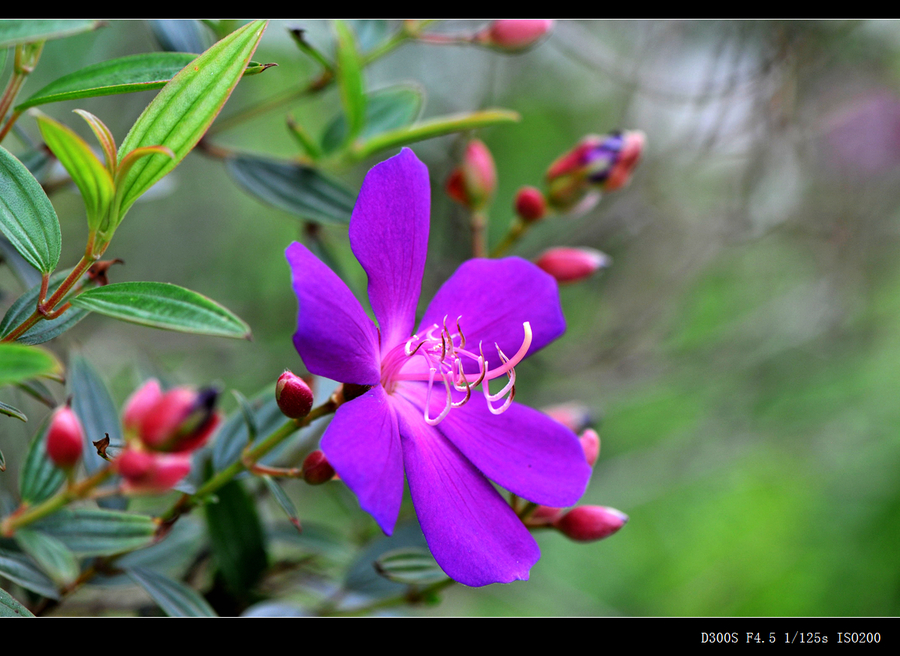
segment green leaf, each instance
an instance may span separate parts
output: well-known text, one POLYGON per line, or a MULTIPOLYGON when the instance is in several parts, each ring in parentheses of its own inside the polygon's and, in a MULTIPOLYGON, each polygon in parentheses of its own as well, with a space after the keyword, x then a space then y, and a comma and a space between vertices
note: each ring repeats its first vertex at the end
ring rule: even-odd
POLYGON ((122 200, 120 216, 124 214, 137 198, 176 166, 197 143, 224 105, 251 59, 266 26, 266 21, 254 21, 221 40, 183 69, 164 87, 140 116, 123 142, 119 154, 120 161, 131 151, 141 147, 161 145, 170 148, 175 154, 174 160, 160 154, 143 159, 132 168, 119 190, 122 200))
POLYGON ((32 525, 33 530, 38 530, 57 539, 78 556, 107 556, 130 551, 146 546, 152 542, 156 529, 156 525, 152 517, 109 510, 78 508, 80 509, 64 509, 32 525))
POLYGON ((381 150, 407 145, 412 143, 453 133, 507 123, 518 122, 521 118, 516 112, 499 109, 490 109, 473 112, 432 118, 407 127, 387 131, 367 139, 353 148, 353 156, 357 159, 363 159, 381 150))
POLYGON ((327 177, 314 168, 297 163, 241 155, 226 160, 226 166, 229 173, 247 192, 271 205, 308 220, 325 223, 349 223, 355 200, 355 194, 336 181, 327 177))
POLYGON ((123 282, 115 283, 85 291, 71 300, 73 306, 81 308, 133 323, 158 328, 200 334, 247 339, 251 338, 249 326, 225 308, 204 296, 173 284, 154 282, 123 282))
POLYGON ((190 53, 195 57, 209 47, 210 40, 208 31, 204 30, 200 22, 196 20, 170 19, 160 19, 150 21, 150 25, 154 35, 162 48, 167 51, 190 53))
MULTIPOLYGON (((365 127, 360 135, 364 138, 372 137, 384 132, 401 128, 416 120, 423 104, 423 92, 419 87, 408 85, 401 85, 380 90, 369 94, 366 109, 365 127)), ((322 139, 322 149, 327 153, 333 152, 343 144, 347 137, 347 123, 344 115, 338 115, 324 132, 322 139)))
MULTIPOLYGON (((0 401, 0 413, 9 416, 18 418, 24 422, 27 422, 27 418, 25 414, 21 411, 14 407, 6 404, 0 401)), ((2 459, 2 454, 0 454, 0 459, 2 459)))
MULTIPOLYGON (((46 342, 71 328, 87 315, 89 311, 76 308, 71 308, 55 319, 39 321, 16 340, 18 343, 35 345, 46 342)), ((6 335, 28 318, 34 311, 40 291, 40 282, 18 298, 8 309, 0 323, 0 336, 6 335)), ((51 275, 48 287, 48 293, 52 294, 70 273, 71 268, 51 275)))
POLYGON ((15 539, 24 552, 31 556, 57 585, 65 586, 73 582, 79 576, 79 567, 74 554, 59 540, 35 530, 22 528, 15 533, 15 539))
POLYGON ((398 549, 387 552, 377 559, 374 564, 375 570, 382 576, 391 581, 408 585, 425 585, 447 579, 447 575, 441 570, 428 550, 412 547, 398 549))
POLYGON ((105 230, 108 226, 101 225, 109 219, 111 203, 115 195, 113 179, 106 167, 99 160, 85 141, 69 128, 44 115, 38 115, 37 120, 40 131, 47 145, 70 175, 80 191, 85 204, 89 231, 94 232, 100 229, 105 230))
POLYGON ((14 247, 30 264, 43 273, 50 273, 56 266, 60 257, 61 236, 58 218, 49 200, 38 182, 23 164, 4 148, 0 147, 0 229, 14 247))
POLYGON ((49 578, 37 568, 31 559, 21 553, 0 549, 0 575, 27 589, 52 599, 59 599, 59 594, 57 588, 49 578))
POLYGON ((271 493, 287 516, 292 525, 296 528, 298 532, 302 532, 302 528, 297 510, 293 503, 276 480, 269 476, 263 476, 262 478, 271 493))
POLYGON ((388 21, 379 19, 356 19, 345 21, 353 28, 361 51, 369 51, 386 39, 388 35, 388 21))
POLYGON ((0 617, 35 617, 32 613, 7 592, 0 587, 0 617))
POLYGON ((217 491, 218 503, 206 504, 205 509, 214 560, 229 589, 238 597, 245 598, 267 567, 267 557, 262 528, 254 503, 239 481, 232 480, 217 491))
POLYGON ((43 104, 90 97, 136 92, 151 89, 161 88, 188 64, 196 58, 196 54, 179 52, 156 52, 133 55, 106 61, 91 65, 57 79, 30 96, 26 101, 16 106, 15 110, 20 111, 43 104))
POLYGON ((120 446, 123 442, 122 430, 118 411, 107 386, 99 374, 89 361, 77 352, 73 352, 70 356, 67 377, 67 392, 72 400, 72 408, 79 419, 85 434, 83 460, 86 469, 90 474, 106 465, 105 461, 97 455, 96 448, 91 444, 109 434, 111 446, 120 446))
POLYGON ((337 36, 336 58, 337 68, 337 79, 344 110, 349 127, 346 139, 351 140, 361 133, 365 122, 366 114, 366 98, 362 73, 362 68, 354 37, 352 32, 342 20, 336 20, 335 25, 337 36))
POLYGON ((0 343, 0 386, 44 375, 62 372, 62 366, 52 353, 36 347, 12 343, 0 343))
POLYGON ((152 570, 139 567, 125 569, 129 577, 146 591, 167 615, 173 617, 214 617, 218 616, 205 599, 195 591, 189 587, 152 570))
POLYGON ((46 453, 46 441, 48 429, 48 421, 45 420, 29 447, 19 478, 19 492, 23 503, 36 504, 52 496, 65 481, 65 473, 54 465, 46 453))
POLYGON ((75 20, 67 19, 45 20, 9 20, 5 19, 0 22, 0 49, 24 43, 62 38, 83 32, 95 29, 101 25, 101 21, 93 20, 75 20))

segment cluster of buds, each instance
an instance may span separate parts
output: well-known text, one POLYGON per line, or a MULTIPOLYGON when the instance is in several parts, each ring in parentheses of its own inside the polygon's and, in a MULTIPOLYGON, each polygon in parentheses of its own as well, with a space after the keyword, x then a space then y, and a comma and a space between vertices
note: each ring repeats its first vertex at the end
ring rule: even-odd
POLYGON ((472 140, 467 144, 461 165, 455 168, 451 173, 446 184, 446 192, 454 200, 473 211, 478 211, 484 208, 492 198, 497 186, 497 174, 494 160, 487 146, 479 140, 472 140))
POLYGON ((472 42, 505 52, 520 52, 530 48, 538 43, 552 30, 554 21, 547 19, 503 19, 494 21, 474 35, 472 42))
POLYGON ((583 247, 579 248, 571 247, 556 247, 544 251, 535 262, 537 266, 551 275, 560 283, 569 283, 584 280, 600 269, 609 267, 612 259, 607 255, 595 249, 583 247))
MULTIPOLYGON (((569 510, 539 505, 528 518, 526 523, 532 527, 547 527, 555 529, 573 541, 586 542, 601 540, 614 534, 628 522, 628 516, 616 509, 602 506, 578 506, 569 510)), ((600 449, 600 437, 594 429, 585 427, 590 421, 590 415, 586 408, 573 404, 566 404, 543 409, 544 412, 575 432, 582 431, 579 438, 587 463, 593 467, 599 457, 600 449)))
POLYGON ((558 211, 570 211, 581 203, 590 191, 614 191, 626 185, 639 161, 646 141, 645 135, 639 131, 615 131, 604 136, 590 135, 583 138, 573 149, 556 160, 548 169, 546 177, 548 191, 547 202, 558 211))
POLYGON ((123 418, 127 446, 115 461, 115 468, 124 480, 125 489, 132 492, 158 493, 168 490, 190 473, 192 453, 206 442, 220 422, 220 417, 214 408, 219 394, 215 388, 196 390, 186 387, 178 387, 164 393, 157 380, 151 379, 133 393, 126 403, 123 418))

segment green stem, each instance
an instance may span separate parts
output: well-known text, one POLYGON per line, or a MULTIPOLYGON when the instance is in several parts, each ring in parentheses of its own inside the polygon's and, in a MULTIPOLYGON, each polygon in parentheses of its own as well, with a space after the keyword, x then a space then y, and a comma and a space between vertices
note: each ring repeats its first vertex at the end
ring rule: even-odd
POLYGON ((80 279, 83 274, 87 271, 97 258, 85 254, 76 266, 61 284, 50 298, 45 301, 38 299, 38 306, 32 314, 21 324, 1 339, 0 342, 12 342, 22 335, 40 320, 56 318, 68 308, 62 308, 56 313, 52 312, 55 307, 80 279))
MULTIPOLYGON (((0 121, 4 119, 25 81, 36 65, 43 49, 44 41, 33 43, 16 45, 13 73, 3 95, 0 99, 0 121)), ((22 112, 13 112, 7 120, 0 133, 0 142, 1 142, 22 112)))
POLYGON ((491 251, 490 256, 494 258, 499 257, 509 250, 525 233, 530 225, 517 219, 511 226, 503 240, 491 251))
POLYGON ((32 523, 55 512, 72 501, 86 497, 96 487, 109 478, 112 474, 111 468, 107 467, 76 484, 70 486, 43 502, 18 514, 14 513, 6 518, 0 526, 0 535, 11 537, 17 529, 32 523))

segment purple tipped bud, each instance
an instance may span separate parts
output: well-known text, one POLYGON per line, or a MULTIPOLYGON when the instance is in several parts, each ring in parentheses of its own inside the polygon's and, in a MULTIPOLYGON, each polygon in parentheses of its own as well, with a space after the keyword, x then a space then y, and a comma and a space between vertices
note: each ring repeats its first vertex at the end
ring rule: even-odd
POLYGON ((454 200, 473 210, 481 209, 489 202, 493 195, 497 185, 497 175, 493 157, 484 143, 478 140, 471 140, 467 146, 462 164, 451 172, 446 185, 446 190, 449 196, 454 200))
POLYGON ((575 508, 553 521, 553 527, 574 541, 581 542, 588 542, 603 539, 617 532, 628 520, 628 516, 612 508, 597 506, 580 506, 575 508))
POLYGON ((588 428, 583 432, 579 438, 587 462, 590 466, 594 465, 599 457, 600 449, 600 440, 599 436, 595 430, 588 428))
POLYGON ((548 249, 536 261, 536 265, 551 275, 560 283, 565 283, 581 281, 589 277, 598 270, 610 266, 611 258, 600 251, 590 248, 559 247, 548 249))
POLYGON ((540 20, 532 19, 505 19, 494 21, 475 36, 475 42, 490 47, 508 52, 520 52, 533 46, 552 30, 554 21, 547 19, 540 20))
POLYGON ((547 170, 548 202, 555 208, 566 211, 575 207, 592 187, 602 191, 614 191, 626 185, 639 161, 646 143, 646 136, 640 131, 616 132, 604 136, 590 135, 583 138, 576 147, 556 160, 547 170))
POLYGON ((515 211, 522 221, 526 223, 532 223, 541 219, 547 214, 547 203, 542 193, 534 187, 527 186, 520 189, 515 197, 514 206, 515 211))
POLYGON ((300 377, 286 370, 279 378, 276 384, 275 397, 280 409, 285 416, 294 419, 306 417, 312 409, 313 401, 313 394, 308 384, 300 377))
POLYGON ((335 471, 328 461, 324 453, 320 449, 310 453, 305 459, 302 465, 302 471, 304 480, 309 484, 316 485, 322 484, 331 480, 335 477, 335 471))
POLYGON ((202 446, 214 431, 220 420, 220 415, 214 410, 219 391, 211 387, 198 391, 187 387, 179 387, 162 394, 158 399, 143 415, 139 424, 139 436, 144 445, 152 451, 179 452, 192 451, 202 446))
POLYGON ((68 470, 75 466, 82 455, 83 443, 83 429, 77 416, 71 408, 64 406, 55 410, 51 419, 46 441, 46 450, 48 455, 58 468, 68 470))

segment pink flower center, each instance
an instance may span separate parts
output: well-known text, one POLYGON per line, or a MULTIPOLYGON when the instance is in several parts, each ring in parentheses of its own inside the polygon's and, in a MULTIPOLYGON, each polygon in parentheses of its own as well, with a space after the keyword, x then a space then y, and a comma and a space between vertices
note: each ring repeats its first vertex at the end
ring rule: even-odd
POLYGON ((415 381, 428 382, 423 416, 427 424, 435 425, 445 418, 451 409, 463 406, 471 397, 472 388, 481 385, 489 410, 494 414, 501 414, 509 407, 514 398, 516 375, 514 367, 525 357, 532 342, 532 331, 529 322, 523 322, 524 338, 519 350, 509 359, 495 342, 498 357, 493 368, 484 354, 481 341, 478 346, 478 353, 466 349, 466 338, 460 326, 461 316, 456 319, 455 333, 448 328, 446 316, 441 327, 435 324, 423 335, 414 334, 409 340, 395 346, 383 360, 381 382, 388 394, 393 393, 399 381, 415 381), (430 416, 431 394, 436 383, 443 383, 446 394, 446 402, 442 411, 435 417, 430 416), (489 381, 502 376, 509 378, 507 383, 497 394, 490 394, 489 381), (465 372, 465 360, 476 362, 478 366, 478 374, 465 372), (453 390, 466 395, 457 401, 453 401, 453 390), (498 407, 491 405, 505 397, 505 401, 498 407))

